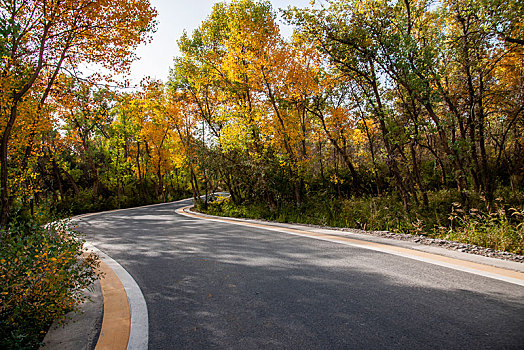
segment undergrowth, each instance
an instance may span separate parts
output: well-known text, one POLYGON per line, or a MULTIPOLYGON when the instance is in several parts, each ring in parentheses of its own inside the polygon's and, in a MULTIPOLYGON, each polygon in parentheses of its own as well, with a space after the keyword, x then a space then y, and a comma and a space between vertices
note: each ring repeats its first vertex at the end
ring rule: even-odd
POLYGON ((96 277, 93 269, 98 265, 97 257, 92 254, 81 258, 83 252, 83 242, 70 228, 66 221, 60 221, 43 226, 29 220, 13 220, 8 229, 1 232, 0 245, 0 349, 37 349, 50 324, 57 319, 64 321, 64 315, 74 310, 85 300, 81 291, 92 284, 96 277))
POLYGON ((437 235, 446 239, 468 243, 500 250, 513 252, 517 254, 523 254, 524 242, 524 210, 515 208, 506 209, 501 205, 496 206, 492 211, 484 211, 474 208, 465 211, 459 203, 454 203, 449 218, 451 223, 449 227, 443 228, 439 228, 437 235))
POLYGON ((442 190, 428 194, 429 202, 427 206, 420 205, 413 207, 408 213, 403 207, 400 199, 394 194, 372 197, 359 197, 344 199, 316 195, 299 205, 292 203, 284 203, 272 208, 263 202, 250 201, 237 206, 229 197, 221 197, 207 205, 206 211, 201 208, 196 208, 212 215, 261 219, 282 222, 311 224, 335 227, 347 227, 368 230, 385 230, 400 233, 416 234, 456 241, 520 254, 524 254, 524 224, 523 193, 505 193, 507 200, 498 199, 489 204, 484 198, 470 196, 467 208, 458 204, 459 195, 456 191, 442 190))

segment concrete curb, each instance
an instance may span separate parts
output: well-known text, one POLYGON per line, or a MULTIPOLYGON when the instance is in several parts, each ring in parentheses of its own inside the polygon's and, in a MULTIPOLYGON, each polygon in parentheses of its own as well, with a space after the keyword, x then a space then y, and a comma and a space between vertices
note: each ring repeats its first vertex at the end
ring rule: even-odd
POLYGON ((130 313, 128 300, 122 283, 116 275, 112 268, 108 266, 106 262, 101 260, 99 269, 103 274, 104 277, 100 280, 103 297, 104 309, 104 314, 99 338, 95 348, 99 350, 105 349, 126 350, 130 333, 130 313))
POLYGON ((65 316, 71 320, 62 327, 55 321, 45 336, 41 350, 113 350, 117 349, 138 350, 148 350, 148 316, 147 305, 143 295, 138 285, 125 269, 113 259, 89 243, 84 246, 99 256, 101 261, 99 270, 104 276, 95 282, 92 288, 85 291, 90 300, 86 301, 80 308, 80 313, 71 313, 65 316))
POLYGON ((524 286, 524 271, 522 264, 518 263, 479 256, 472 256, 466 253, 452 252, 442 248, 432 247, 431 251, 424 251, 414 243, 398 241, 376 237, 365 237, 361 234, 343 233, 325 228, 321 229, 304 227, 299 225, 286 224, 234 218, 227 218, 192 212, 188 210, 193 206, 187 206, 176 210, 178 214, 190 217, 217 222, 223 222, 273 231, 346 245, 386 253, 445 267, 515 284, 524 286))
POLYGON ((104 298, 104 318, 98 342, 95 349, 97 350, 108 349, 144 350, 148 348, 148 316, 147 305, 139 286, 129 273, 117 262, 106 254, 90 244, 85 244, 89 249, 93 251, 101 258, 102 262, 106 265, 104 271, 111 281, 105 285, 101 281, 104 298))

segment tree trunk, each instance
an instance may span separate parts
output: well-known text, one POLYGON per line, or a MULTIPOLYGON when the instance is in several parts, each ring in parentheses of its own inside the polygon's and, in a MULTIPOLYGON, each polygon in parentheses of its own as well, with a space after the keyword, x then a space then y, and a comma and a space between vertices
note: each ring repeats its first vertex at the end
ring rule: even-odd
POLYGON ((8 145, 11 134, 17 115, 18 102, 16 100, 11 107, 10 111, 10 115, 0 142, 0 214, 0 227, 4 228, 8 222, 12 201, 12 199, 9 194, 8 185, 8 145))

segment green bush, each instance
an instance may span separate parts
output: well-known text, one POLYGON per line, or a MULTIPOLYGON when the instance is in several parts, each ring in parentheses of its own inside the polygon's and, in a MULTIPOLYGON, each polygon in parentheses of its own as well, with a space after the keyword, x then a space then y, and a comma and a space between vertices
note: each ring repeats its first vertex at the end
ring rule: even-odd
POLYGON ((81 290, 91 285, 96 277, 94 270, 98 264, 97 257, 92 254, 87 254, 82 250, 83 242, 70 228, 66 221, 55 222, 44 227, 29 220, 15 220, 7 230, 1 232, 0 247, 0 349, 37 349, 47 329, 54 319, 63 319, 65 314, 76 309, 84 299, 81 290))

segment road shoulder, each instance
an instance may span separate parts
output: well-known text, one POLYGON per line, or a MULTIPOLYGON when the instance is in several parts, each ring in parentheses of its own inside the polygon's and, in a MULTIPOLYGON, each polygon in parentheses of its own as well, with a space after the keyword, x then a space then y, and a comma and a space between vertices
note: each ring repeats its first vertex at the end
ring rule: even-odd
POLYGON ((138 350, 147 349, 148 345, 148 312, 144 297, 139 287, 131 276, 123 267, 110 257, 90 244, 86 244, 89 250, 95 252, 101 259, 99 269, 102 277, 94 283, 92 287, 83 292, 89 299, 81 305, 79 312, 73 312, 67 315, 67 321, 64 326, 55 321, 44 338, 42 350, 103 350, 107 349, 114 350, 134 349, 138 350))
POLYGON ((103 315, 103 301, 102 292, 99 280, 96 280, 90 288, 83 290, 86 300, 81 304, 79 312, 72 312, 66 315, 67 323, 61 326, 57 320, 52 324, 43 341, 44 345, 40 348, 43 350, 62 349, 60 350, 87 350, 94 349, 98 339, 101 327, 103 315))
POLYGON ((354 246, 409 258, 484 276, 524 286, 524 264, 516 262, 498 259, 451 250, 433 246, 428 246, 411 242, 391 239, 325 228, 318 228, 294 224, 285 224, 256 220, 219 217, 190 211, 191 205, 177 210, 179 214, 202 219, 248 226, 300 236, 354 246))

